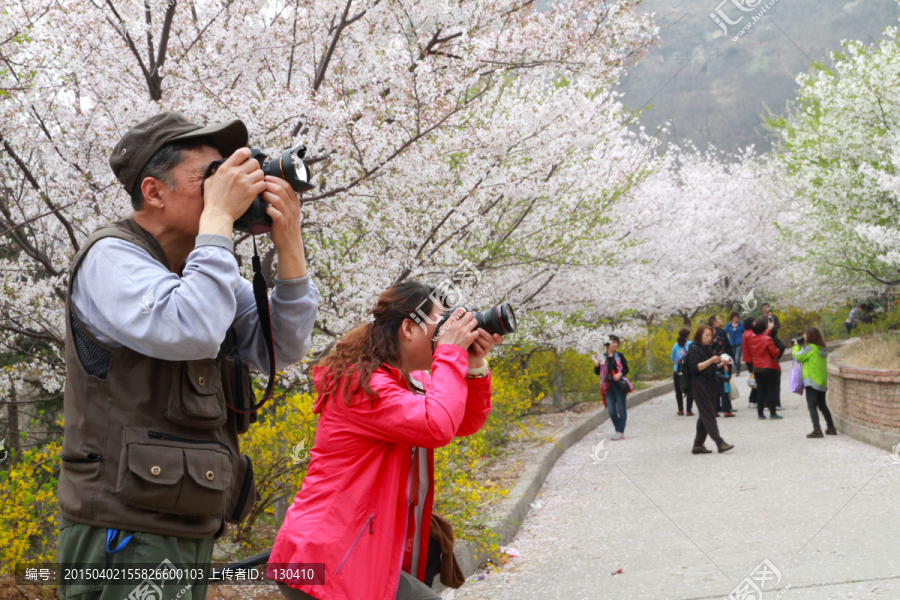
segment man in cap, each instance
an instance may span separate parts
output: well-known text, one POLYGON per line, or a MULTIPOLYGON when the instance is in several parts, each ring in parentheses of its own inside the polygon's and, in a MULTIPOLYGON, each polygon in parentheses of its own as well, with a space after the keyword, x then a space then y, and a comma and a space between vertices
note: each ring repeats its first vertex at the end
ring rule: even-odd
MULTIPOLYGON (((58 492, 60 511, 58 561, 100 568, 105 566, 151 568, 173 565, 209 565, 215 539, 225 534, 226 522, 239 523, 247 517, 257 498, 251 460, 241 455, 238 438, 256 418, 249 366, 270 376, 267 349, 250 283, 241 278, 233 252, 232 225, 258 194, 268 203, 267 213, 272 217, 271 239, 277 251, 277 273, 269 303, 277 366, 285 367, 302 359, 309 348, 320 295, 307 273, 301 233, 299 199, 285 180, 264 176, 257 160, 250 160, 247 129, 240 120, 201 128, 173 111, 150 117, 127 132, 114 149, 108 163, 132 199, 133 215, 95 230, 72 259, 68 285, 66 347, 67 378, 64 396, 65 429, 58 492), (225 157, 224 163, 203 183, 203 176, 211 162, 225 157)), ((109 586, 95 580, 63 581, 59 587, 60 598, 136 600, 152 597, 157 600, 206 598, 206 584, 174 586, 151 576, 147 580, 119 579, 109 586)))

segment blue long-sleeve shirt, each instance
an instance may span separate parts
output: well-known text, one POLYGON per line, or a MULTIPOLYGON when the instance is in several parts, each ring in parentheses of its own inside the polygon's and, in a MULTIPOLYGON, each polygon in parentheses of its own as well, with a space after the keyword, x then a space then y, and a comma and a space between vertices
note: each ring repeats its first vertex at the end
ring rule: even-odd
POLYGON ((742 340, 745 329, 743 323, 738 323, 737 327, 733 326, 732 322, 729 322, 724 328, 729 338, 729 341, 732 347, 742 345, 742 340))
MULTIPOLYGON (((73 310, 85 328, 100 341, 112 347, 127 347, 144 355, 171 361, 215 358, 229 327, 234 326, 237 334, 239 355, 268 376, 267 353, 259 322, 251 283, 241 277, 233 253, 233 240, 222 235, 202 234, 197 237, 195 248, 188 257, 181 276, 173 273, 138 246, 117 238, 105 238, 96 242, 86 254, 75 276, 72 293, 73 310)), ((311 345, 311 333, 317 315, 318 291, 308 275, 298 279, 282 280, 276 277, 274 289, 269 298, 277 368, 300 362, 311 345)))
POLYGON ((692 343, 689 339, 684 347, 681 346, 676 342, 673 346, 671 353, 671 359, 673 363, 673 372, 677 371, 677 363, 685 354, 688 348, 691 346, 692 343))

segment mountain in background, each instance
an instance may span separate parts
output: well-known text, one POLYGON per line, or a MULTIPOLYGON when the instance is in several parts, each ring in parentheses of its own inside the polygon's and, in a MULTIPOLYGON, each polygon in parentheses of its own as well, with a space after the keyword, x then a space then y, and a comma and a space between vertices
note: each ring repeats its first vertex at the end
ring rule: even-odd
POLYGON ((641 118, 641 123, 651 133, 671 119, 669 131, 660 134, 662 141, 683 145, 689 140, 702 150, 709 143, 729 154, 752 144, 758 152, 769 151, 772 141, 762 125, 767 108, 777 115, 784 114, 788 102, 795 99, 798 88, 795 79, 799 73, 808 71, 813 61, 831 65, 830 52, 841 51, 841 40, 858 40, 870 43, 881 39, 884 27, 900 25, 900 5, 894 0, 778 0, 766 10, 767 0, 646 0, 636 9, 656 13, 655 18, 660 25, 661 44, 653 49, 620 83, 618 91, 625 94, 624 105, 633 111, 652 104, 641 118), (732 40, 762 9, 766 12, 736 40, 732 40), (728 33, 710 16, 712 12, 724 23, 728 33))

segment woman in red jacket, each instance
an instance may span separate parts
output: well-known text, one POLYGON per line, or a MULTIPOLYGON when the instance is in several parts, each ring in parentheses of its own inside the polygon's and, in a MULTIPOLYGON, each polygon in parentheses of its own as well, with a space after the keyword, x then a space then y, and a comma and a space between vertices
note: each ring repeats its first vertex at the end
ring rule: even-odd
MULTIPOLYGON (((755 335, 752 330, 754 322, 753 317, 747 317, 743 322, 745 330, 742 337, 742 357, 745 363, 748 372, 753 378, 753 363, 751 346, 749 340, 755 335)), ((757 401, 757 391, 756 387, 751 387, 750 390, 748 408, 752 408, 757 401)))
POLYGON ((779 401, 780 392, 781 368, 778 361, 782 354, 783 350, 779 350, 772 336, 772 331, 774 324, 765 317, 761 317, 754 322, 753 329, 754 336, 748 340, 750 344, 750 355, 753 361, 753 372, 757 385, 757 408, 759 420, 765 420, 764 408, 768 407, 771 419, 783 419, 776 411, 779 401))
POLYGON ((379 298, 372 322, 349 331, 312 372, 318 395, 313 411, 320 415, 306 477, 278 532, 265 573, 289 600, 351 600, 440 599, 424 582, 434 488, 433 450, 451 443, 454 437, 471 435, 482 427, 491 409, 491 382, 485 356, 502 337, 477 328, 473 315, 459 308, 435 339, 435 328, 444 311, 433 297, 434 287, 408 281, 388 288, 379 298), (424 322, 414 318, 420 308, 430 315, 424 322))

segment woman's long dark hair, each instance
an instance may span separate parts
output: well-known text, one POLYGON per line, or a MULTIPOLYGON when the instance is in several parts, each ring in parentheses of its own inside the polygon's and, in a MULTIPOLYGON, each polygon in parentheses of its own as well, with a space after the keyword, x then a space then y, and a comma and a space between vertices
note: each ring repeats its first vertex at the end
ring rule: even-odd
POLYGON ((416 319, 425 323, 417 309, 429 317, 435 301, 427 301, 436 288, 414 281, 406 281, 392 286, 382 293, 373 312, 373 321, 348 331, 335 345, 334 350, 320 361, 317 365, 329 368, 321 394, 335 392, 335 383, 339 382, 341 393, 349 406, 351 394, 361 389, 374 406, 377 396, 369 382, 373 372, 385 364, 396 368, 400 367, 400 347, 398 339, 399 328, 405 319, 416 319))
POLYGON ((809 344, 814 344, 822 348, 826 348, 826 344, 822 335, 818 328, 814 327, 809 327, 805 329, 804 333, 809 344))
POLYGON ((678 333, 678 337, 677 341, 678 345, 684 347, 690 334, 690 329, 686 328, 682 328, 678 333))

